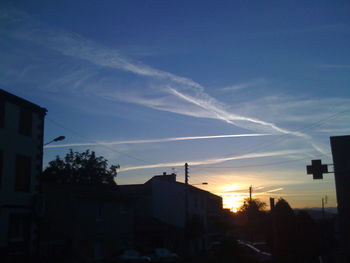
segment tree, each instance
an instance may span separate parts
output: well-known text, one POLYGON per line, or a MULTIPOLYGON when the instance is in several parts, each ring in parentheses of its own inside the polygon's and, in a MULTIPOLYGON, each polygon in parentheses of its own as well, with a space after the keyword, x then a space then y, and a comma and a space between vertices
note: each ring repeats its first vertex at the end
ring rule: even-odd
POLYGON ((254 212, 258 212, 263 211, 266 207, 266 203, 262 201, 259 199, 251 199, 247 198, 245 199, 243 204, 239 209, 240 212, 245 213, 254 212))
POLYGON ((296 256, 296 252, 297 236, 296 237, 297 230, 296 217, 291 207, 287 201, 283 198, 279 198, 272 212, 274 221, 273 224, 275 230, 274 241, 274 252, 278 259, 284 262, 297 262, 296 256))
POLYGON ((238 215, 243 219, 242 221, 244 222, 244 226, 249 236, 249 238, 252 242, 258 236, 264 235, 265 229, 266 229, 265 224, 265 216, 264 210, 267 204, 259 199, 252 199, 246 198, 244 201, 243 205, 240 207, 238 215))
POLYGON ((111 165, 108 169, 108 162, 103 156, 96 157, 95 152, 87 150, 84 152, 73 152, 71 148, 70 150, 62 160, 58 155, 55 160, 49 162, 48 167, 43 171, 42 178, 43 181, 50 182, 69 183, 72 184, 76 183, 97 184, 109 184, 114 185, 116 184, 114 180, 117 175, 117 169, 121 166, 117 165, 111 165))

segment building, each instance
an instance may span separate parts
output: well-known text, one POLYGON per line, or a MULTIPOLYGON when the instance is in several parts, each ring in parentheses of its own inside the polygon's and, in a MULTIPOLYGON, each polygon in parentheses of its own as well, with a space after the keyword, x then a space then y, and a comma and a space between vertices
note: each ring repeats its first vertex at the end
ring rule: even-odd
POLYGON ((40 240, 39 244, 40 258, 47 262, 53 257, 66 262, 71 261, 76 262, 98 260, 114 260, 121 251, 132 248, 138 250, 142 253, 150 254, 157 248, 165 247, 182 255, 186 253, 194 255, 206 248, 212 235, 219 235, 214 225, 222 212, 222 198, 193 186, 177 182, 175 174, 164 174, 153 177, 144 184, 130 185, 86 184, 67 184, 51 182, 43 182, 42 188, 45 204, 43 215, 40 221, 40 240))
POLYGON ((122 194, 134 194, 135 202, 135 212, 139 222, 144 222, 139 224, 135 228, 135 243, 137 247, 152 249, 159 247, 166 247, 181 254, 189 253, 193 255, 203 250, 207 247, 210 236, 218 233, 211 223, 222 213, 222 198, 211 193, 189 185, 176 181, 176 174, 165 174, 152 177, 152 178, 144 184, 134 185, 119 185, 118 187, 122 194))
MULTIPOLYGON (((346 135, 344 136, 334 136, 330 137, 330 141, 333 160, 333 170, 335 178, 335 182, 337 199, 338 219, 339 227, 339 248, 340 246, 337 262, 350 262, 350 229, 349 225, 350 217, 350 197, 349 193, 350 187, 350 161, 349 163, 350 155, 350 135, 346 135)), ((312 160, 312 165, 307 165, 307 174, 313 174, 313 179, 323 179, 323 174, 328 172, 328 164, 322 164, 321 160, 312 160)))
POLYGON ((133 246, 134 222, 134 213, 130 204, 134 199, 125 195, 121 196, 117 186, 105 184, 69 184, 51 183, 45 182, 43 185, 43 192, 45 200, 45 206, 43 216, 40 223, 40 240, 39 244, 40 258, 45 262, 50 262, 53 258, 65 262, 91 262, 97 260, 111 260, 115 259, 120 251, 133 246))
POLYGON ((349 226, 350 218, 350 193, 349 195, 350 187, 350 135, 345 136, 336 136, 330 137, 331 148, 332 152, 333 160, 333 164, 335 179, 337 200, 338 206, 339 232, 340 234, 341 262, 350 262, 350 224, 349 226))
POLYGON ((34 251, 36 238, 34 204, 38 191, 38 177, 41 173, 42 169, 42 161, 44 118, 47 110, 28 101, 0 89, 0 248, 2 255, 13 256, 26 256, 34 251))

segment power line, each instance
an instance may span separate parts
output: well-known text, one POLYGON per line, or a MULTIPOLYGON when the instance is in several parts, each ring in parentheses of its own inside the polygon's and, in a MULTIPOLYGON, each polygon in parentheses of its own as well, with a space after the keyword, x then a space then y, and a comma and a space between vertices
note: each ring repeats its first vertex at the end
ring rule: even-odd
POLYGON ((202 168, 209 169, 231 169, 251 167, 256 167, 267 166, 278 165, 287 163, 298 162, 305 159, 304 157, 302 158, 295 159, 293 160, 289 160, 276 162, 266 163, 253 165, 249 165, 231 166, 205 166, 202 168))
MULTIPOLYGON (((347 108, 347 109, 337 112, 325 118, 306 126, 299 129, 294 130, 291 132, 297 133, 297 132, 301 133, 314 128, 317 127, 321 126, 328 121, 332 119, 339 117, 337 116, 346 112, 350 111, 350 108, 347 108)), ((271 145, 272 147, 272 142, 275 145, 281 142, 287 137, 294 136, 291 134, 281 134, 283 135, 279 135, 275 140, 275 142, 271 141, 269 142, 264 142, 259 145, 258 145, 251 150, 245 152, 245 154, 251 153, 253 151, 261 150, 266 148, 267 145, 268 149, 271 145)))
MULTIPOLYGON (((222 169, 226 169, 243 168, 250 167, 269 166, 282 164, 299 161, 304 159, 305 158, 301 158, 299 159, 276 162, 261 164, 254 165, 234 166, 230 167, 210 166, 203 166, 198 169, 195 168, 197 173, 199 170, 208 169, 217 169, 215 168, 222 169)), ((344 113, 350 111, 350 108, 343 110, 335 113, 325 118, 299 129, 297 129, 291 132, 302 132, 321 126, 328 121, 337 118, 338 116, 339 115, 344 113)), ((270 147, 272 144, 272 142, 264 142, 262 143, 256 147, 254 147, 249 150, 244 152, 244 154, 247 154, 266 148, 266 146, 270 147)), ((287 136, 291 136, 293 134, 283 134, 278 136, 275 140, 274 145, 278 144, 279 143, 287 136)), ((329 157, 328 155, 322 154, 323 155, 329 157)))
POLYGON ((45 118, 48 120, 58 126, 68 131, 85 140, 91 141, 97 144, 98 145, 110 150, 119 154, 122 155, 126 156, 130 158, 141 162, 145 164, 149 164, 150 162, 145 160, 117 150, 108 146, 104 144, 87 137, 83 135, 72 129, 65 126, 50 118, 45 118))
MULTIPOLYGON (((121 155, 123 155, 135 160, 139 161, 145 164, 150 164, 151 162, 125 153, 112 148, 104 144, 87 137, 70 128, 67 127, 50 118, 46 118, 51 122, 72 133, 86 140, 92 141, 97 144, 121 155)), ((350 111, 350 108, 343 110, 335 113, 310 125, 308 125, 300 129, 297 129, 291 132, 303 132, 323 125, 327 121, 337 118, 341 114, 350 111)), ((292 134, 282 134, 277 137, 274 141, 264 142, 260 144, 255 146, 244 152, 246 154, 257 151, 257 150, 261 150, 267 147, 270 147, 279 143, 284 140, 288 136, 292 136, 292 134)), ((196 169, 197 171, 209 168, 210 169, 222 168, 226 169, 252 167, 266 166, 277 165, 286 163, 295 162, 305 158, 299 158, 301 159, 268 163, 255 165, 251 165, 237 166, 228 167, 208 166, 203 166, 199 169, 196 169)))

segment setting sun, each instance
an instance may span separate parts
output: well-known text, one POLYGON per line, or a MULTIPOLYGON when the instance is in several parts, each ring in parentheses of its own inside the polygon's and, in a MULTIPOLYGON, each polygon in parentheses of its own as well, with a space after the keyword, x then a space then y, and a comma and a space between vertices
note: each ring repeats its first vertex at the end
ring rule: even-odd
POLYGON ((243 203, 244 199, 249 195, 247 192, 246 187, 239 185, 227 185, 222 188, 223 191, 219 193, 216 194, 220 195, 223 199, 223 207, 229 209, 233 212, 237 212, 243 203))
POLYGON ((222 196, 223 200, 223 207, 226 208, 227 208, 236 213, 243 203, 244 199, 248 196, 248 194, 243 192, 242 193, 236 192, 234 193, 218 193, 218 195, 222 196))

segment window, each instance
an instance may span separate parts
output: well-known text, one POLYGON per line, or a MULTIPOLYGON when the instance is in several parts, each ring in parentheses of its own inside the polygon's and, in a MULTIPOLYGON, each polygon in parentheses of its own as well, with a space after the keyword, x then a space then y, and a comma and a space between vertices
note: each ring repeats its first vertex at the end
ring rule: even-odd
POLYGON ((4 127, 5 117, 5 101, 2 99, 0 99, 0 128, 3 128, 4 127))
POLYGON ((9 242, 27 242, 30 234, 30 218, 28 214, 22 213, 11 213, 9 217, 9 223, 8 234, 9 242))
POLYGON ((31 176, 31 158, 27 156, 21 155, 17 155, 16 158, 16 168, 15 187, 15 191, 25 192, 29 192, 30 190, 31 176))
POLYGON ((32 111, 29 110, 29 109, 22 107, 20 108, 19 121, 19 133, 26 136, 31 136, 32 134, 32 111))
POLYGON ((2 180, 3 170, 2 172, 3 168, 3 153, 1 149, 0 152, 0 189, 2 185, 2 180))

